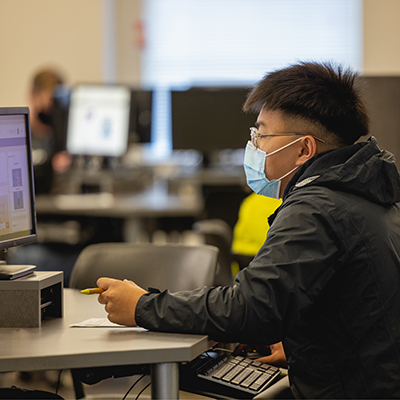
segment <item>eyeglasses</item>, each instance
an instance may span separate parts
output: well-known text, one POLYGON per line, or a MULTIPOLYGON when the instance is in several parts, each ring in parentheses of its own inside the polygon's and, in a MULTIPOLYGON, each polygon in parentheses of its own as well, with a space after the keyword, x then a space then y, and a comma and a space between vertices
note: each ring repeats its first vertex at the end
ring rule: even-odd
POLYGON ((286 136, 311 136, 315 139, 323 143, 325 143, 325 141, 313 135, 312 135, 305 133, 297 133, 289 132, 285 133, 267 134, 260 134, 258 128, 254 127, 250 127, 250 133, 251 141, 257 150, 258 148, 258 139, 262 139, 267 137, 286 136))

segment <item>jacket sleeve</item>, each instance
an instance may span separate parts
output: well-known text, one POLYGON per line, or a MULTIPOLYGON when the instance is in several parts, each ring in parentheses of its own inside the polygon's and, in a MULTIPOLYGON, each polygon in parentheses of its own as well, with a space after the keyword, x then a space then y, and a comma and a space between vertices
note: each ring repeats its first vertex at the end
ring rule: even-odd
POLYGON ((166 291, 158 294, 152 293, 142 296, 138 303, 135 316, 138 325, 153 330, 170 332, 207 334, 214 340, 225 342, 233 342, 271 344, 282 340, 288 332, 312 305, 315 299, 332 276, 346 253, 343 249, 339 249, 341 241, 333 218, 318 199, 306 200, 311 196, 305 196, 297 201, 294 196, 291 202, 281 208, 268 233, 267 239, 251 264, 237 275, 235 287, 200 288, 193 291, 173 293, 166 291))

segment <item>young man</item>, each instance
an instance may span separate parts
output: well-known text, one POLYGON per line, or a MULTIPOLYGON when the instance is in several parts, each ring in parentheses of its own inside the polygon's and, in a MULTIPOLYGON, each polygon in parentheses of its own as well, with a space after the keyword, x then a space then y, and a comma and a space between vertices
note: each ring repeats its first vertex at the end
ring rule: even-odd
MULTIPOLYGON (((243 109, 259 112, 256 128, 251 130, 251 140, 247 143, 244 164, 249 186, 257 193, 272 197, 283 197, 283 203, 270 219, 270 229, 265 243, 248 267, 239 273, 234 287, 201 288, 190 292, 168 293, 149 293, 133 284, 100 277, 97 284, 106 290, 99 297, 112 322, 163 331, 207 334, 219 341, 270 345, 282 341, 288 362, 291 388, 296 398, 400 398, 400 230, 400 179, 392 154, 379 149, 374 138, 355 144, 360 137, 368 134, 368 118, 357 87, 356 74, 328 64, 300 63, 267 75, 250 94, 243 109)), ((272 346, 273 353, 282 354, 278 346, 272 346)))

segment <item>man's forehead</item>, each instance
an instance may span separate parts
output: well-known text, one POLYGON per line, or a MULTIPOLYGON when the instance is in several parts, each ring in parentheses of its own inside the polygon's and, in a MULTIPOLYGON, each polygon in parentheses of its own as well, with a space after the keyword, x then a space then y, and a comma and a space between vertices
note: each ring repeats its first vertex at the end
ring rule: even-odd
POLYGON ((255 125, 258 128, 268 128, 273 127, 277 125, 282 126, 286 125, 286 119, 284 113, 278 110, 267 110, 263 109, 259 114, 256 122, 255 125))

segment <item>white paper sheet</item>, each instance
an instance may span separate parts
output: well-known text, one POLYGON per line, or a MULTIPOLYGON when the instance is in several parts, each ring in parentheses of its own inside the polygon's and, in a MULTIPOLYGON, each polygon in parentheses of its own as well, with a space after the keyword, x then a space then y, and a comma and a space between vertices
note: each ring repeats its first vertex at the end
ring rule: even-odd
POLYGON ((116 328, 121 328, 128 329, 140 332, 143 331, 147 331, 147 329, 139 327, 129 327, 122 325, 116 324, 111 322, 106 318, 90 318, 79 323, 71 324, 70 327, 75 327, 96 328, 105 328, 109 327, 116 328))

